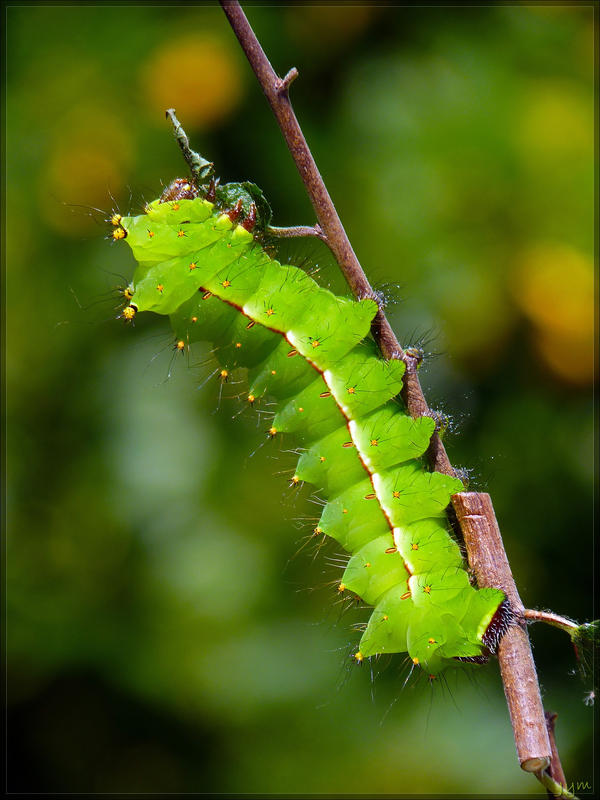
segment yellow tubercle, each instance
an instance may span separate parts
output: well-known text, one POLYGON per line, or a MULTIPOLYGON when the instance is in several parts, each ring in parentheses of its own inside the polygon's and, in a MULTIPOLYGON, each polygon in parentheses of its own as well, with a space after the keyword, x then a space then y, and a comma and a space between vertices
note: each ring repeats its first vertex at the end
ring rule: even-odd
POLYGON ((121 315, 127 322, 131 321, 135 316, 137 309, 132 305, 127 305, 123 310, 121 315))

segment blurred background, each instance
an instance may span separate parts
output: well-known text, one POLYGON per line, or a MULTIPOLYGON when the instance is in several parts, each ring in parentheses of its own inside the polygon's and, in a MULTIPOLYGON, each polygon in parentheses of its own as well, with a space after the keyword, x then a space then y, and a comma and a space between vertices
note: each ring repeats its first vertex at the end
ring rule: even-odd
MULTIPOLYGON (((402 655, 359 670, 348 659, 366 610, 342 611, 336 596, 335 545, 317 555, 303 548, 302 519, 317 516, 308 492, 291 493, 286 480, 295 458, 264 441, 264 430, 215 384, 206 366, 175 360, 167 320, 143 316, 128 328, 115 318, 134 263, 127 249, 112 244, 105 219, 112 210, 135 213, 185 168, 163 112, 173 106, 197 149, 216 163, 221 180, 253 179, 270 199, 278 225, 313 223, 311 208, 270 111, 219 6, 14 6, 7 8, 6 137, 7 616, 9 792, 502 793, 542 793, 536 781, 519 770, 497 666, 452 674, 445 685, 409 680, 402 655)), ((452 421, 445 441, 453 463, 470 471, 472 489, 491 492, 523 601, 582 620, 592 619, 592 560, 594 325, 593 9, 588 6, 377 7, 373 5, 248 7, 248 16, 278 73, 299 68, 291 99, 365 272, 388 299, 388 313, 402 343, 426 350, 421 375, 429 402, 452 421)), ((581 679, 568 637, 536 626, 531 634, 546 707, 559 713, 557 738, 567 778, 592 784, 592 709, 583 702, 593 685, 581 679)), ((321 248, 296 242, 281 257, 318 266, 324 284, 344 290, 335 266, 321 248)))

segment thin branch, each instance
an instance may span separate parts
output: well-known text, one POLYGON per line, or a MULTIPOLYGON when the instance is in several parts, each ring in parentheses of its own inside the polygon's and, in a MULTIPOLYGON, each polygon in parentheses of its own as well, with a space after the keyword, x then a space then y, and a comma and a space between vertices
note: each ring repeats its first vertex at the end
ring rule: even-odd
MULTIPOLYGON (((552 755, 550 764, 546 771, 549 774, 550 778, 566 790, 567 786, 566 778, 563 770, 555 740, 555 724, 558 715, 553 712, 546 712, 545 715, 547 730, 550 742, 552 755)), ((565 796, 563 791, 560 796, 565 796)))
POLYGON ((552 612, 542 611, 531 609, 523 609, 523 618, 530 622, 543 622, 566 632, 577 629, 580 627, 576 622, 552 612))
MULTIPOLYGON (((220 0, 223 9, 254 71, 276 118, 309 196, 320 226, 355 297, 377 299, 353 250, 294 113, 288 95, 289 84, 297 77, 297 70, 291 69, 283 80, 275 73, 237 0, 220 0)), ((515 624, 502 639, 499 648, 499 659, 520 763, 523 769, 534 772, 542 771, 549 764, 551 752, 537 678, 527 634, 523 627, 515 624)), ((515 599, 517 614, 523 610, 506 556, 489 496, 472 493, 461 493, 453 498, 468 550, 469 560, 480 586, 497 586, 505 590, 511 600, 515 599), (473 516, 471 508, 456 498, 479 498, 479 511, 473 516), (493 533, 493 545, 488 544, 493 533)), ((418 358, 403 351, 380 305, 372 326, 372 332, 385 358, 401 359, 407 365, 403 395, 408 411, 412 417, 431 415, 417 376, 418 358)), ((435 432, 427 453, 428 461, 436 471, 456 475, 439 436, 435 432)))
POLYGON ((567 798, 567 800, 578 800, 576 795, 569 791, 566 786, 564 786, 554 779, 547 770, 543 770, 535 774, 546 790, 549 797, 554 798, 567 798))
POLYGON ((328 244, 328 240, 318 224, 314 226, 302 226, 282 227, 270 226, 266 227, 265 232, 270 235, 280 238, 311 237, 316 237, 328 244))

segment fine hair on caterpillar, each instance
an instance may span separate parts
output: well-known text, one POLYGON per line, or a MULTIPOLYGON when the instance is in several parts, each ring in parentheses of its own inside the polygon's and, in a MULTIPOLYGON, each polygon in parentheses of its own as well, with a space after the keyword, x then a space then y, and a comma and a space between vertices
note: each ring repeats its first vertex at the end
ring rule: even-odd
MULTIPOLYGON (((221 185, 214 177, 211 164, 207 183, 178 178, 165 188, 160 198, 147 204, 142 215, 113 220, 112 239, 127 243, 139 263, 132 281, 132 293, 121 314, 128 323, 147 310, 170 317, 173 332, 171 360, 192 352, 197 341, 210 341, 216 365, 205 380, 218 380, 219 404, 225 388, 232 384, 243 410, 261 415, 266 439, 276 445, 281 455, 297 452, 297 467, 280 469, 284 502, 297 504, 306 484, 313 486, 310 501, 323 507, 315 530, 337 541, 337 550, 324 563, 338 571, 335 605, 343 609, 360 605, 374 608, 353 654, 355 663, 383 654, 408 652, 413 665, 432 677, 451 667, 472 668, 487 659, 511 619, 503 591, 472 586, 458 543, 451 537, 445 511, 451 495, 464 487, 459 479, 428 470, 422 457, 438 424, 430 417, 410 418, 399 398, 403 384, 404 362, 382 360, 369 331, 382 298, 355 300, 335 295, 298 266, 280 263, 266 244, 271 211, 259 188, 248 182, 221 185)), ((417 364, 423 359, 421 349, 407 350, 417 364)))

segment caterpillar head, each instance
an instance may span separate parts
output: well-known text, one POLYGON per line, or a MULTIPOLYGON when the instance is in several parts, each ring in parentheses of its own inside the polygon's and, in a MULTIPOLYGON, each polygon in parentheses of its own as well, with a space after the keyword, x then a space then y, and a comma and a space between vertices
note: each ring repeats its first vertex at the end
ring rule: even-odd
POLYGON ((160 198, 160 203, 170 202, 185 199, 194 199, 199 196, 198 189, 188 180, 184 178, 176 178, 163 191, 160 198))

